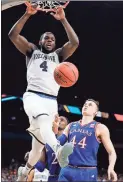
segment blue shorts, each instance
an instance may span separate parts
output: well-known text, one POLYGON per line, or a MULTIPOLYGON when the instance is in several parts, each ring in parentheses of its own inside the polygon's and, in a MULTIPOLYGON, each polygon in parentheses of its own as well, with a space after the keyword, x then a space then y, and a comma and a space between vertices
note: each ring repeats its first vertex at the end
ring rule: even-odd
POLYGON ((97 181, 97 170, 96 166, 95 168, 75 168, 68 166, 66 167, 61 169, 59 176, 58 182, 59 181, 63 181, 61 182, 68 181, 91 181, 89 182, 93 181, 97 181))
POLYGON ((60 176, 49 176, 48 178, 48 182, 58 182, 58 177, 60 176))

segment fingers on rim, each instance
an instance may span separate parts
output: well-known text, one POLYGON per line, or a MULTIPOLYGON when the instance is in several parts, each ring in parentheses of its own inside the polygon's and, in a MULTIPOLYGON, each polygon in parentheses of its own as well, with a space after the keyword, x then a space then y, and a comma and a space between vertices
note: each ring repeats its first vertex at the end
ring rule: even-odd
MULTIPOLYGON (((67 3, 65 5, 61 6, 56 6, 55 8, 49 9, 42 9, 40 6, 36 8, 38 11, 43 11, 47 13, 48 12, 57 12, 57 10, 61 9, 66 8, 66 7, 69 3, 69 1, 67 1, 67 3)), ((25 4, 29 9, 31 7, 31 3, 27 1, 26 0, 25 4)))
POLYGON ((26 2, 25 3, 25 4, 27 7, 31 7, 31 5, 28 1, 26 2))

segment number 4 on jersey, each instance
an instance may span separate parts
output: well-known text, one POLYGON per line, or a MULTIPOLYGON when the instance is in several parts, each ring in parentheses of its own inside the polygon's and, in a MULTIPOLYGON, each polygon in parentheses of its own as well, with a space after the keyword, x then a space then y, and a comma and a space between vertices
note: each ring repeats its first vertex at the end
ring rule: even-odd
POLYGON ((42 72, 43 71, 47 72, 48 66, 47 65, 47 61, 45 61, 40 64, 40 68, 42 68, 42 72))
POLYGON ((76 143, 76 135, 75 135, 70 142, 74 145, 78 144, 78 145, 82 146, 79 148, 85 148, 86 144, 87 146, 86 141, 86 137, 85 137, 78 143, 76 143))

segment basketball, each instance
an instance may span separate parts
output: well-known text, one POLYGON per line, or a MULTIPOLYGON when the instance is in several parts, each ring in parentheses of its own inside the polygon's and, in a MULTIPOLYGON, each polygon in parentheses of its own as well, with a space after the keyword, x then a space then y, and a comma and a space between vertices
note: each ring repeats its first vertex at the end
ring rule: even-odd
POLYGON ((54 77, 56 82, 62 87, 70 87, 74 85, 77 81, 79 76, 79 73, 77 67, 73 64, 69 62, 64 62, 62 63, 61 63, 55 68, 54 73, 54 77))

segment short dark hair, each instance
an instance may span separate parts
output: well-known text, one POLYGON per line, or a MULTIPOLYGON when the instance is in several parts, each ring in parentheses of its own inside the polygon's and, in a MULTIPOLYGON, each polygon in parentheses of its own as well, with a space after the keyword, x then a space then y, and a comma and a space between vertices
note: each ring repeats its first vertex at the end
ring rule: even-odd
POLYGON ((65 118, 67 122, 68 125, 69 123, 69 122, 68 118, 64 116, 59 116, 65 118))
POLYGON ((91 101, 95 103, 99 111, 99 101, 97 101, 93 99, 88 99, 85 101, 91 101))
POLYGON ((40 41, 41 39, 42 41, 44 34, 51 34, 55 35, 51 32, 47 32, 43 33, 40 37, 40 41))
POLYGON ((65 117, 65 118, 67 122, 68 125, 69 123, 69 121, 67 117, 65 117))

